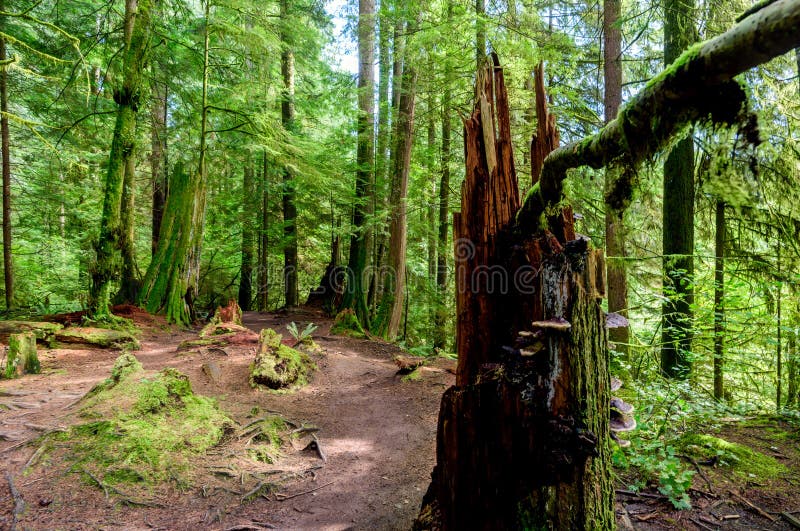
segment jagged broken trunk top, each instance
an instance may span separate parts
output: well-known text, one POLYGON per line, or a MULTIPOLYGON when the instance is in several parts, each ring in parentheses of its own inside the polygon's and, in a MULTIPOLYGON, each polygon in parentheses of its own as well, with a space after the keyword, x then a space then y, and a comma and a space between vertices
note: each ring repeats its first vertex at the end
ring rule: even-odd
POLYGON ((533 234, 514 220, 520 205, 512 152, 507 98, 502 71, 496 57, 478 77, 477 102, 472 116, 465 122, 466 179, 462 187, 461 213, 455 215, 458 363, 456 386, 445 391, 440 412, 437 440, 437 464, 418 524, 451 529, 514 529, 518 528, 607 529, 614 528, 613 491, 610 475, 609 426, 609 384, 605 321, 599 302, 605 291, 602 253, 592 250, 588 239, 575 236, 570 209, 549 218, 550 230, 533 234))

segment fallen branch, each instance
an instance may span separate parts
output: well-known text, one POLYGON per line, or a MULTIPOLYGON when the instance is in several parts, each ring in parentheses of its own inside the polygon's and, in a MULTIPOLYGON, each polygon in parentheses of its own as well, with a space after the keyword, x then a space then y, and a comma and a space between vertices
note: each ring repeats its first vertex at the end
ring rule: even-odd
POLYGON ((778 519, 738 494, 731 490, 729 492, 732 496, 752 510, 761 516, 773 522, 777 521, 778 519))
POLYGON ((793 516, 789 513, 784 511, 780 513, 781 517, 796 529, 800 529, 800 520, 793 516))
POLYGON ((14 508, 12 514, 12 521, 10 527, 10 531, 15 531, 19 518, 19 517, 25 508, 25 503, 14 483, 14 479, 10 472, 6 472, 5 476, 8 482, 11 495, 14 502, 14 508))
MULTIPOLYGON (((527 232, 540 229, 540 216, 554 209, 562 199, 563 182, 569 169, 587 166, 597 169, 616 164, 632 168, 665 148, 669 142, 690 124, 710 118, 713 123, 729 123, 741 119, 739 106, 747 100, 744 92, 733 80, 735 76, 800 46, 800 0, 779 0, 762 8, 723 34, 692 47, 662 73, 657 76, 620 111, 618 116, 596 134, 557 149, 545 159, 538 185, 532 188, 517 216, 517 227, 527 232)), ((612 208, 623 209, 630 202, 633 176, 631 171, 614 182, 606 197, 612 208)))
POLYGON ((336 482, 332 481, 331 482, 324 484, 313 489, 291 495, 284 495, 277 492, 275 496, 277 501, 284 501, 312 493, 335 483, 336 482))
POLYGON ((670 500, 667 496, 656 494, 637 492, 626 490, 620 489, 616 489, 616 493, 628 496, 639 497, 661 500, 670 500))
POLYGON ((707 531, 715 531, 715 530, 707 525, 706 525, 699 520, 693 517, 689 518, 694 524, 703 529, 707 531))
POLYGON ((265 482, 260 480, 257 485, 252 489, 243 494, 241 498, 241 503, 245 503, 250 500, 260 495, 264 495, 260 492, 266 487, 268 487, 270 493, 275 488, 275 484, 265 482))

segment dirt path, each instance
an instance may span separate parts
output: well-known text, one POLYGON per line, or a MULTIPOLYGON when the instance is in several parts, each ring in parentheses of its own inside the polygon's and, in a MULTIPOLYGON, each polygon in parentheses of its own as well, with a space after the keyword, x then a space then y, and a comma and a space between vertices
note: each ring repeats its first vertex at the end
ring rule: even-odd
MULTIPOLYGON (((104 497, 100 490, 74 474, 56 473, 41 465, 23 470, 38 446, 20 444, 35 438, 42 430, 63 427, 79 420, 68 406, 106 376, 119 352, 108 350, 49 350, 42 355, 44 374, 0 383, 0 457, 4 470, 11 473, 27 508, 19 517, 18 529, 227 529, 237 526, 272 525, 280 529, 407 529, 418 510, 433 465, 436 421, 441 393, 453 382, 446 359, 424 369, 419 380, 407 382, 398 377, 391 358, 402 351, 386 343, 328 336, 330 322, 316 313, 272 314, 247 313, 244 322, 255 331, 268 326, 285 333, 285 324, 314 322, 320 326, 314 337, 326 352, 317 359, 320 368, 306 387, 292 394, 274 394, 252 389, 247 384, 248 367, 254 353, 254 345, 226 347, 224 353, 206 349, 179 355, 175 350, 180 341, 195 336, 187 332, 173 332, 156 321, 144 330, 141 350, 135 353, 148 371, 173 366, 189 375, 196 393, 217 397, 222 408, 234 419, 245 424, 256 410, 274 410, 295 421, 319 427, 318 438, 327 461, 308 455, 293 456, 296 469, 298 457, 305 461, 299 466, 313 471, 281 485, 284 502, 262 498, 243 504, 233 488, 228 495, 204 497, 206 479, 200 474, 189 491, 161 490, 154 494, 165 507, 131 507, 104 497), (201 366, 211 360, 219 365, 223 377, 215 383, 203 374, 201 366)), ((0 529, 10 525, 13 502, 4 477, 0 477, 0 529)), ((248 485, 233 486, 244 491, 248 485)))

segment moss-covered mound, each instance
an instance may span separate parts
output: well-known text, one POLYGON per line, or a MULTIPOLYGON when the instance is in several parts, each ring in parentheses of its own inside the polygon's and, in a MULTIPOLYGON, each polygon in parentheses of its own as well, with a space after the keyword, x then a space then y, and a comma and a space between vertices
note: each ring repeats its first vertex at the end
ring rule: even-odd
POLYGON ((345 336, 359 339, 363 339, 367 337, 367 335, 354 312, 350 309, 344 309, 336 315, 334 323, 330 331, 333 334, 345 336))
POLYGON ((787 468, 773 457, 765 455, 744 445, 709 435, 701 434, 687 434, 680 438, 678 446, 682 448, 684 452, 697 458, 706 460, 714 459, 724 466, 729 466, 735 473, 744 477, 753 477, 765 479, 774 478, 787 472, 787 468))
POLYGON ((177 370, 169 368, 154 374, 145 371, 133 355, 126 353, 118 358, 109 378, 94 388, 82 401, 80 415, 88 420, 55 437, 68 444, 67 459, 72 469, 97 478, 105 485, 128 483, 151 484, 166 480, 173 480, 180 486, 188 486, 191 481, 190 460, 219 443, 226 432, 232 429, 233 423, 218 408, 214 400, 193 394, 188 378, 177 370))
POLYGON ((271 329, 265 329, 261 331, 258 351, 250 372, 250 382, 253 387, 260 386, 265 386, 271 389, 280 389, 306 385, 308 376, 316 367, 314 363, 309 356, 282 343, 282 336, 271 329))

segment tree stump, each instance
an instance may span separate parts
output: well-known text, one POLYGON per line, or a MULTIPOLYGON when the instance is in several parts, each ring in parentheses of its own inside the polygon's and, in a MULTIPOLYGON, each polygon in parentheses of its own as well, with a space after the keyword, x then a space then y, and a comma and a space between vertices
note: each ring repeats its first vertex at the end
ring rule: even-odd
POLYGON ((599 302, 605 291, 602 252, 592 250, 589 239, 575 236, 570 209, 548 214, 549 230, 532 233, 515 218, 520 206, 512 153, 507 94, 497 56, 478 77, 478 101, 472 116, 465 123, 467 177, 462 187, 461 213, 454 216, 456 251, 458 369, 455 386, 447 390, 442 398, 437 435, 437 461, 416 527, 450 529, 613 529, 615 524, 609 450, 609 379, 605 318, 599 302))
POLYGON ((41 372, 40 364, 37 353, 36 340, 35 332, 24 332, 10 335, 5 368, 3 375, 7 378, 14 378, 21 376, 25 373, 32 374, 37 374, 41 372))

